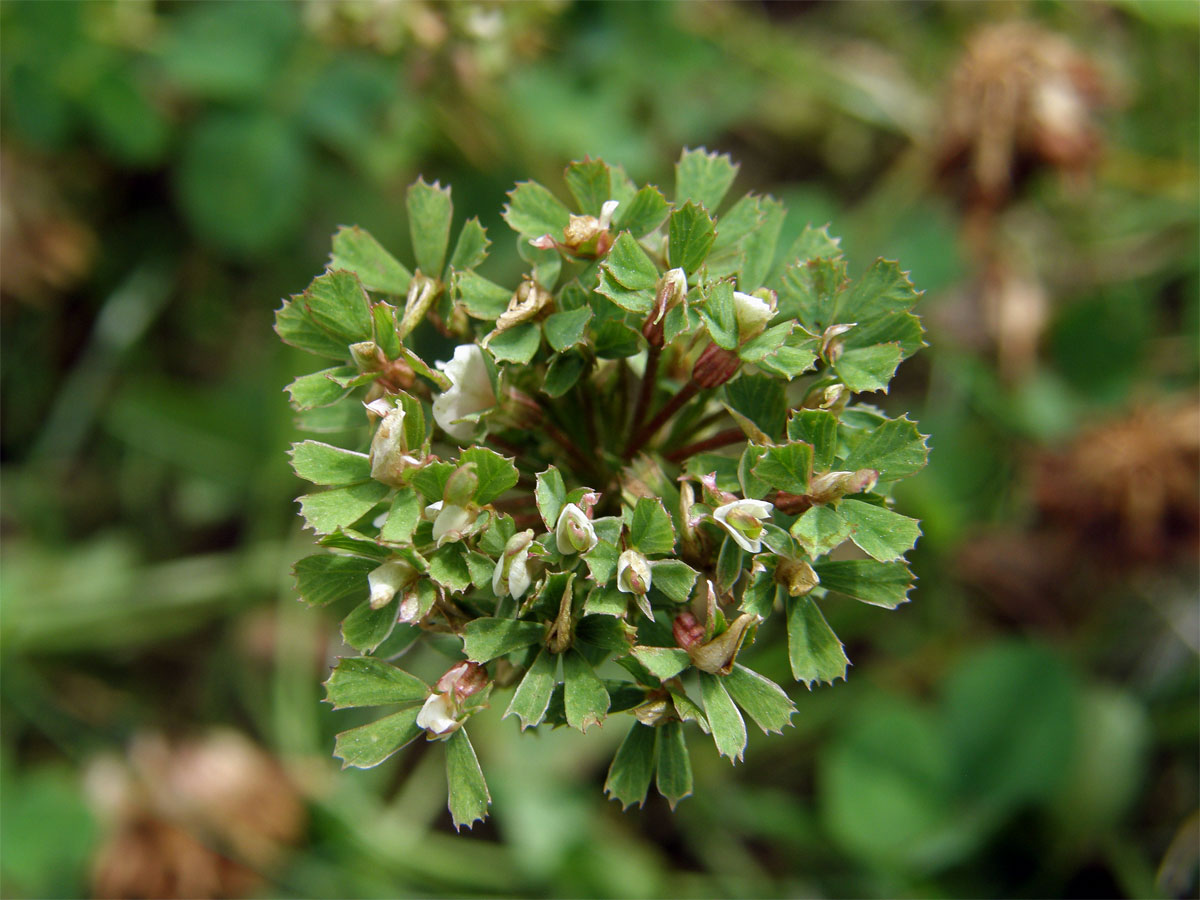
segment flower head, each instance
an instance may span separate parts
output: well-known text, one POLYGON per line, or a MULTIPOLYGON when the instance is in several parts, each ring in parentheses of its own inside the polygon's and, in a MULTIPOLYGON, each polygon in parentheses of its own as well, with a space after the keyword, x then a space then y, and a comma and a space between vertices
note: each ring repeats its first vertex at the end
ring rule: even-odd
POLYGON ((628 549, 621 553, 618 560, 617 575, 617 586, 619 591, 639 595, 644 595, 648 592, 651 585, 652 575, 648 559, 636 550, 628 549))
POLYGON ((417 572, 408 562, 399 559, 386 562, 368 573, 369 602, 372 609, 379 609, 390 603, 398 591, 410 585, 416 578, 417 572))
POLYGON ((430 737, 448 735, 462 726, 462 701, 486 687, 488 680, 487 672, 481 665, 471 662, 460 662, 447 671, 439 680, 417 715, 416 724, 430 732, 430 737))
POLYGON ((762 500, 743 499, 724 504, 713 511, 713 519, 725 529, 739 546, 748 552, 756 553, 761 550, 762 521, 769 519, 774 506, 770 503, 762 500))
POLYGON ((534 533, 531 529, 514 535, 507 543, 505 549, 494 570, 492 582, 493 592, 499 597, 511 596, 519 601, 531 584, 532 579, 528 564, 529 549, 532 542, 534 533))
POLYGON ((487 411, 496 405, 496 398, 487 366, 481 349, 476 344, 464 344, 456 348, 452 359, 448 362, 438 362, 437 367, 444 372, 451 382, 451 387, 433 399, 433 414, 436 422, 449 436, 461 442, 469 441, 475 433, 476 425, 473 421, 463 421, 466 417, 487 411))
POLYGON ((562 509, 556 524, 555 534, 557 547, 560 553, 567 555, 586 552, 592 549, 599 540, 590 520, 580 507, 573 503, 568 503, 562 509))
POLYGON ((733 295, 735 311, 738 324, 739 339, 743 342, 760 334, 776 313, 776 303, 751 294, 735 291, 733 295))

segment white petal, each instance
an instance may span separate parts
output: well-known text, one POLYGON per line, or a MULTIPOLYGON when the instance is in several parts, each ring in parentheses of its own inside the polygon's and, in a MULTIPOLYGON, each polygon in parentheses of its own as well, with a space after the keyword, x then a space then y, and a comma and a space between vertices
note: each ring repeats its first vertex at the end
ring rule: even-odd
POLYGON ((594 547, 598 541, 593 525, 584 512, 575 503, 567 503, 561 511, 555 530, 556 545, 560 553, 568 555, 580 552, 586 552, 594 547), (582 550, 577 550, 570 541, 568 529, 571 521, 583 528, 588 537, 587 544, 582 550))
POLYGON ((452 699, 450 693, 433 693, 425 702, 418 714, 416 720, 417 725, 435 734, 442 734, 451 730, 457 723, 453 715, 452 699))
POLYGON ((528 566, 528 548, 522 550, 514 557, 508 578, 509 591, 513 598, 519 601, 528 589, 532 580, 528 566))
POLYGON ((442 538, 447 536, 454 532, 460 532, 467 527, 472 518, 471 513, 463 507, 452 505, 441 508, 433 525, 432 536, 436 542, 441 542, 442 538))

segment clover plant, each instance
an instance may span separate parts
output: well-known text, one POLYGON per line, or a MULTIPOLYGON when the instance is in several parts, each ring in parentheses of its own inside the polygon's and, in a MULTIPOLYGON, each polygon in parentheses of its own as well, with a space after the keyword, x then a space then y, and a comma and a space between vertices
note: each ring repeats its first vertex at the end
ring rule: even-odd
POLYGON ((853 279, 828 229, 807 227, 789 247, 780 244, 786 209, 777 199, 752 194, 724 203, 738 170, 729 157, 685 150, 676 167, 673 201, 655 186, 637 187, 619 167, 586 158, 564 171, 570 206, 537 182, 518 183, 503 212, 529 268, 517 284, 494 282, 482 271, 490 241, 477 219, 467 220, 452 243, 451 190, 419 180, 406 193, 413 254, 404 263, 358 227, 338 230, 327 270, 277 312, 276 329, 283 341, 334 363, 288 386, 302 428, 355 437, 347 446, 305 439, 290 451, 295 473, 318 486, 298 503, 322 550, 295 563, 298 592, 310 606, 341 605, 343 640, 361 655, 340 658, 325 687, 333 707, 393 707, 397 710, 338 735, 334 754, 350 767, 374 767, 416 739, 444 742, 452 821, 468 825, 486 816, 490 795, 465 727, 478 710, 499 701, 523 728, 629 727, 608 772, 606 791, 624 805, 643 802, 651 783, 673 805, 694 789, 685 729, 700 729, 730 761, 740 760, 747 742, 746 719, 765 732, 780 732, 797 710, 786 691, 738 659, 772 617, 771 636, 786 633, 792 676, 808 685, 844 677, 848 660, 821 607, 848 599, 891 609, 904 602, 915 578, 903 558, 921 534, 917 522, 892 509, 891 486, 926 465, 926 440, 908 418, 890 418, 858 395, 886 390, 900 362, 923 346, 921 324, 911 311, 919 295, 897 263, 880 260, 853 279), (447 670, 432 685, 395 664, 420 640, 449 655, 447 670))

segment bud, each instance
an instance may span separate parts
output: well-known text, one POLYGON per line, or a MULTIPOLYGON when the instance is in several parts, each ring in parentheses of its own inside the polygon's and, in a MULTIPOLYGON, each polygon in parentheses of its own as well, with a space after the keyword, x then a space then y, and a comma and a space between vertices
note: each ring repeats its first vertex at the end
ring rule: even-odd
POLYGON ((643 334, 651 345, 661 347, 663 343, 663 329, 662 322, 667 312, 672 308, 682 302, 686 310, 688 284, 685 271, 681 268, 674 268, 665 273, 658 283, 654 308, 643 326, 643 334))
POLYGON ((474 513, 470 508, 443 503, 438 512, 433 524, 432 537, 439 547, 446 543, 462 540, 464 536, 464 532, 474 520, 474 513))
POLYGON ((373 437, 369 453, 372 478, 390 486, 399 487, 403 485, 403 471, 409 467, 419 465, 420 461, 407 452, 404 429, 405 412, 402 406, 392 407, 386 400, 378 399, 367 405, 367 409, 374 414, 383 416, 373 437))
POLYGON ((652 578, 651 570, 647 558, 636 550, 628 549, 620 553, 617 570, 617 586, 619 591, 644 596, 650 589, 652 578))
POLYGON ((447 480, 443 496, 444 503, 448 506, 466 507, 473 499, 479 483, 475 462, 468 462, 454 471, 447 480))
POLYGON ((672 631, 678 646, 686 650, 698 645, 703 641, 704 628, 698 621, 693 613, 686 611, 676 616, 673 622, 672 631))
POLYGON ((741 361, 736 353, 722 348, 711 342, 697 359, 692 372, 692 380, 702 388, 712 388, 722 385, 735 375, 740 367, 741 361))
POLYGON ((786 588, 790 596, 796 597, 803 596, 811 592, 819 583, 819 577, 807 561, 785 557, 780 557, 776 566, 775 577, 776 582, 786 588))
POLYGON ((758 615, 751 613, 743 613, 729 625, 727 630, 706 643, 695 643, 686 648, 693 664, 702 671, 714 674, 728 674, 732 669, 749 628, 758 624, 761 620, 758 615))
POLYGON ((348 345, 352 359, 360 371, 365 373, 379 371, 382 367, 382 361, 378 346, 372 341, 364 341, 348 345))
POLYGON ((534 533, 531 529, 514 535, 507 543, 503 552, 494 569, 492 582, 493 592, 500 598, 510 596, 519 601, 531 584, 532 579, 528 565, 528 556, 534 533))
POLYGON ((633 709, 634 715, 641 724, 652 727, 656 726, 668 718, 672 711, 671 705, 666 698, 660 698, 650 699, 633 709))
POLYGON ((584 512, 575 504, 567 503, 560 513, 555 530, 556 544, 559 551, 565 555, 587 552, 595 546, 598 541, 593 525, 584 512))
POLYGON ((372 609, 378 610, 390 603, 398 591, 412 584, 419 575, 410 564, 402 560, 391 560, 379 566, 368 574, 369 596, 369 604, 372 609))
POLYGON ((534 281, 527 279, 520 284, 511 298, 505 311, 496 321, 493 331, 486 337, 483 343, 485 347, 491 339, 517 325, 535 318, 553 302, 553 296, 534 281))
POLYGON ((424 703, 416 718, 416 724, 429 732, 431 737, 451 734, 461 727, 461 702, 486 687, 488 679, 486 671, 481 665, 471 662, 460 662, 450 669, 436 683, 434 690, 424 703))
POLYGON ((764 298, 757 295, 735 291, 733 295, 735 313, 738 323, 739 341, 743 343, 762 333, 776 313, 777 307, 776 295, 772 292, 761 288, 762 293, 768 294, 770 298, 764 298))
POLYGON ((823 504, 835 501, 846 495, 867 492, 873 489, 878 482, 879 472, 873 469, 862 469, 855 471, 835 471, 817 475, 811 479, 808 496, 812 503, 823 504))
POLYGON ((402 318, 397 328, 397 334, 403 340, 425 317, 441 288, 440 282, 417 271, 413 276, 410 282, 402 318))
POLYGON ((744 499, 728 503, 715 509, 713 513, 713 519, 728 532, 742 549, 752 553, 758 553, 761 549, 762 520, 769 519, 773 508, 772 504, 763 500, 744 499))

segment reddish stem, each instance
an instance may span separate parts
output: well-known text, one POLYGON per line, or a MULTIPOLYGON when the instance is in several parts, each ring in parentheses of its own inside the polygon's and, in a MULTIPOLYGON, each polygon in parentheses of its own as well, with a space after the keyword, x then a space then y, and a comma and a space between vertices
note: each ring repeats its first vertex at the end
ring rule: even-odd
POLYGON ((630 441, 623 455, 625 460, 631 459, 660 428, 700 391, 700 387, 694 380, 689 382, 665 404, 649 423, 642 428, 630 441))

